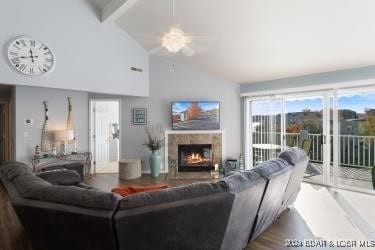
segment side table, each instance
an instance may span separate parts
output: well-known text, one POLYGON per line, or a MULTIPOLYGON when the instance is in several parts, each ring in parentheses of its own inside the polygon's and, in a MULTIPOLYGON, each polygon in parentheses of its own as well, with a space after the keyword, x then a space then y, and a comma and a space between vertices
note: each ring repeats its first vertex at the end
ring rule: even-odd
POLYGON ((92 154, 89 152, 76 152, 78 153, 74 153, 65 155, 54 155, 42 156, 38 158, 33 157, 32 159, 32 163, 33 171, 37 173, 42 171, 42 169, 48 166, 53 166, 66 164, 70 163, 79 162, 83 164, 84 166, 84 176, 89 176, 91 172, 92 158, 92 154))

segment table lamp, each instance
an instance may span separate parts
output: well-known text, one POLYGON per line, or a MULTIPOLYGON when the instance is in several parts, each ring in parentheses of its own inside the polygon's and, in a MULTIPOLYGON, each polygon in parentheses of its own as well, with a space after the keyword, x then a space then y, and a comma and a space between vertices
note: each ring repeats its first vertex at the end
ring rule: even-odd
POLYGON ((60 154, 66 154, 66 144, 70 137, 73 133, 73 131, 71 130, 56 130, 54 134, 55 142, 57 142, 57 146, 58 144, 60 148, 59 149, 60 154))

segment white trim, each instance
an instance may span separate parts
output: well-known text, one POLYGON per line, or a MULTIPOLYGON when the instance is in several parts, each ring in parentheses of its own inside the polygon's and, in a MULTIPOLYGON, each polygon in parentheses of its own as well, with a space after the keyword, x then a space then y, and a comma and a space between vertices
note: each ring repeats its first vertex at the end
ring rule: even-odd
MULTIPOLYGON (((164 171, 161 171, 161 173, 168 173, 169 166, 168 161, 168 135, 173 134, 221 134, 221 146, 222 160, 226 157, 225 140, 225 131, 223 130, 165 130, 164 133, 164 145, 165 143, 164 150, 165 150, 164 155, 164 171)), ((149 172, 144 172, 147 173, 149 172)))
POLYGON ((330 94, 323 94, 322 97, 323 106, 322 109, 322 116, 323 130, 322 132, 324 140, 323 149, 323 183, 328 184, 330 184, 330 175, 331 170, 330 168, 331 157, 331 152, 330 131, 330 104, 329 100, 330 94))
POLYGON ((249 149, 252 148, 252 136, 250 136, 250 132, 249 127, 252 126, 252 120, 250 120, 250 117, 252 117, 251 113, 251 109, 250 102, 249 98, 245 98, 244 103, 244 134, 244 144, 245 142, 244 149, 245 171, 246 170, 248 170, 252 168, 253 164, 253 155, 252 150, 249 149))
POLYGON ((123 14, 127 11, 135 4, 140 0, 112 0, 107 4, 106 4, 102 11, 101 20, 103 23, 106 22, 115 21, 119 16, 123 14))
POLYGON ((338 112, 339 108, 338 97, 338 92, 336 89, 333 94, 333 105, 332 109, 333 121, 333 149, 333 186, 338 189, 338 184, 339 164, 340 154, 339 150, 340 150, 339 129, 339 116, 338 112))
POLYGON ((165 149, 164 154, 164 171, 168 173, 169 172, 168 155, 168 136, 169 134, 167 130, 164 133, 164 151, 165 149))
POLYGON ((281 128, 280 137, 281 135, 280 142, 282 143, 280 143, 283 150, 286 148, 286 137, 285 132, 286 126, 285 111, 285 103, 284 98, 281 98, 281 112, 280 114, 281 118, 280 120, 281 124, 281 128))
POLYGON ((315 91, 321 91, 339 89, 353 88, 353 86, 360 87, 368 87, 375 86, 375 79, 371 77, 371 79, 352 81, 344 82, 328 83, 326 84, 312 85, 300 87, 290 88, 286 88, 269 90, 249 92, 240 93, 241 98, 242 97, 255 97, 268 96, 285 94, 298 93, 302 93, 306 94, 306 92, 315 91))
POLYGON ((94 156, 94 152, 95 150, 93 144, 93 140, 91 131, 93 128, 92 120, 92 116, 93 100, 91 99, 89 99, 89 111, 88 109, 89 115, 89 121, 88 119, 89 125, 88 135, 89 139, 89 152, 91 152, 92 158, 92 163, 93 167, 91 169, 92 173, 96 174, 96 166, 94 156))

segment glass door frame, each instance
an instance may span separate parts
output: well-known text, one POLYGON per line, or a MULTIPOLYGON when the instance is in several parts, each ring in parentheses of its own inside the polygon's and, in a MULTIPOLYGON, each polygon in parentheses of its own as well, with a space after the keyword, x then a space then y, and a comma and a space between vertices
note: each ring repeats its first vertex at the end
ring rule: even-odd
MULTIPOLYGON (((329 98, 335 93, 332 91, 310 91, 303 93, 294 93, 278 95, 267 96, 257 97, 246 97, 244 101, 244 109, 245 115, 244 119, 245 139, 245 160, 247 169, 251 169, 253 165, 252 140, 253 127, 252 122, 252 112, 251 105, 253 101, 266 100, 275 100, 281 101, 281 131, 280 136, 281 148, 282 150, 286 149, 286 135, 285 103, 288 99, 293 98, 306 97, 310 97, 314 96, 322 98, 322 111, 323 115, 322 120, 323 125, 322 132, 325 143, 323 145, 323 183, 317 183, 329 186, 333 186, 334 182, 330 179, 330 161, 331 163, 330 155, 331 157, 330 150, 331 146, 330 137, 330 108, 335 108, 330 106, 329 98)), ((333 112, 334 116, 338 112, 333 112)), ((337 186, 337 179, 336 182, 337 186)))
MULTIPOLYGON (((261 97, 246 97, 244 100, 244 131, 245 136, 244 141, 245 145, 244 146, 245 154, 244 152, 245 164, 245 169, 250 170, 254 166, 253 157, 253 141, 252 130, 253 126, 252 115, 253 114, 252 105, 251 105, 253 101, 279 100, 281 103, 281 112, 282 115, 284 109, 284 103, 282 98, 273 96, 263 96, 261 97)), ((284 128, 285 126, 285 118, 281 115, 281 124, 280 139, 282 150, 284 149, 285 143, 283 139, 285 136, 284 128)), ((272 120, 270 124, 273 124, 272 120)))
MULTIPOLYGON (((251 107, 250 102, 253 100, 258 100, 266 97, 278 99, 282 99, 282 111, 281 120, 283 128, 281 132, 284 135, 285 125, 285 104, 284 100, 288 97, 304 96, 309 95, 325 95, 324 106, 323 112, 326 119, 325 127, 326 141, 332 144, 325 148, 324 153, 330 157, 330 150, 333 149, 331 162, 326 163, 326 169, 324 184, 318 184, 320 185, 331 186, 331 187, 366 193, 375 194, 375 190, 370 190, 359 188, 352 186, 340 185, 339 180, 340 152, 340 141, 339 136, 340 132, 339 113, 339 96, 342 94, 347 94, 365 92, 375 92, 375 79, 369 79, 367 80, 353 81, 312 86, 295 88, 243 93, 240 95, 243 97, 244 113, 243 119, 244 125, 244 144, 246 168, 251 170, 252 162, 252 148, 250 132, 251 134, 251 107), (330 132, 330 121, 332 118, 332 141, 327 139, 331 137, 330 132)), ((285 137, 281 137, 282 147, 285 149, 285 137)))
POLYGON ((375 190, 366 189, 353 186, 343 185, 339 183, 339 175, 338 177, 340 163, 339 158, 340 160, 340 147, 339 132, 340 127, 338 109, 339 111, 339 99, 340 95, 362 93, 367 92, 371 92, 375 93, 375 84, 370 86, 362 86, 354 87, 338 88, 334 90, 333 113, 334 111, 333 132, 334 136, 333 137, 334 142, 333 147, 333 171, 334 171, 333 175, 334 179, 333 180, 335 188, 342 189, 370 194, 375 194, 375 190))

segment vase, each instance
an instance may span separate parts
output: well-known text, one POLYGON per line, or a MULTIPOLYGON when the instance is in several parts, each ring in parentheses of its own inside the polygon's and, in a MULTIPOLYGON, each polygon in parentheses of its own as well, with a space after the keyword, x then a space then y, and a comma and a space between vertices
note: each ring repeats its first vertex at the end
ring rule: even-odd
POLYGON ((149 160, 150 168, 152 177, 157 178, 159 176, 160 172, 160 167, 161 163, 160 152, 159 150, 152 150, 152 154, 150 155, 149 160))

